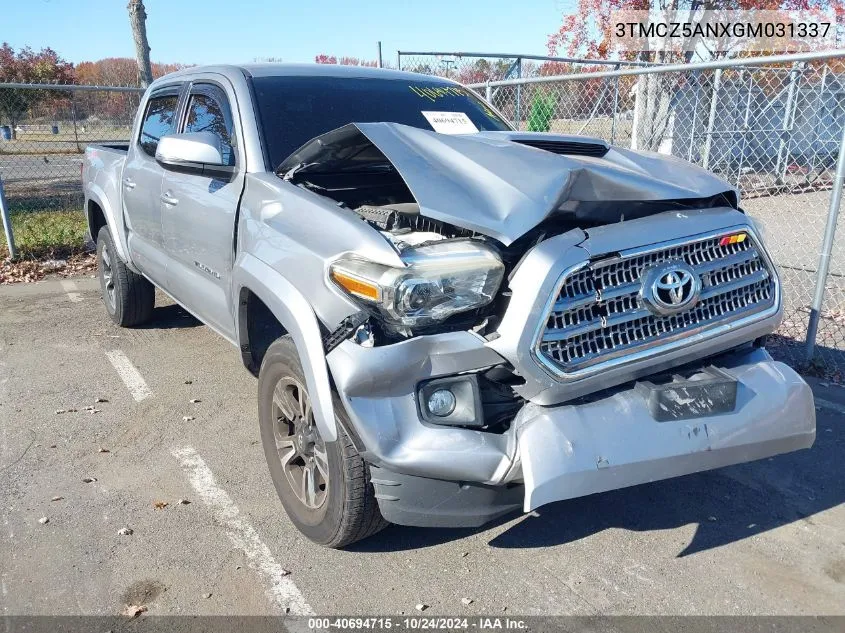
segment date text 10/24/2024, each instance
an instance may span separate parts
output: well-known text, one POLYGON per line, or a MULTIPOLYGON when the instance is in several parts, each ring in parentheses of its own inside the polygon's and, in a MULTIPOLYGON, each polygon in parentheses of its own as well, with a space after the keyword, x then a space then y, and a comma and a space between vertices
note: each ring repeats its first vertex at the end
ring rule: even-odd
POLYGON ((527 623, 519 618, 478 616, 470 618, 465 617, 411 616, 392 617, 388 616, 381 617, 359 617, 347 618, 317 617, 308 619, 308 628, 312 630, 365 630, 369 629, 382 630, 522 630, 527 629, 527 623))

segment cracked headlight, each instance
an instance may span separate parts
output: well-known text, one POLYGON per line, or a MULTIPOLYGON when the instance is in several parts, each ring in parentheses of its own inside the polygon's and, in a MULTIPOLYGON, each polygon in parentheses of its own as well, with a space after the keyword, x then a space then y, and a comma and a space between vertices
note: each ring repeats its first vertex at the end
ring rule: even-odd
POLYGON ((502 282, 504 267, 498 255, 488 246, 469 240, 451 240, 404 250, 401 255, 407 266, 396 268, 352 257, 339 259, 330 265, 329 276, 333 283, 369 308, 375 309, 384 320, 397 326, 414 327, 441 321, 454 314, 482 307, 493 300, 502 282))

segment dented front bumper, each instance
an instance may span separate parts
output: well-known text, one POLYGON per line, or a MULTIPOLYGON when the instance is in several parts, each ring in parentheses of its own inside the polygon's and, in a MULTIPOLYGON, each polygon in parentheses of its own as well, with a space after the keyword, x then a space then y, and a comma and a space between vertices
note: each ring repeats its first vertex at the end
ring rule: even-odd
POLYGON ((555 406, 526 403, 504 433, 429 424, 420 419, 415 393, 418 383, 433 377, 475 372, 500 363, 504 360, 473 334, 462 332, 414 338, 395 345, 366 349, 347 341, 328 356, 334 382, 349 418, 350 432, 362 456, 373 466, 373 481, 382 512, 389 521, 409 525, 444 526, 476 526, 513 509, 531 510, 543 504, 758 459, 811 446, 815 437, 815 412, 812 394, 806 383, 786 365, 773 361, 765 350, 751 347, 710 361, 737 381, 736 405, 732 413, 660 422, 652 416, 643 393, 632 385, 614 388, 591 400, 555 406))
POLYGON ((723 370, 737 380, 737 402, 733 412, 701 418, 660 422, 654 419, 642 394, 633 388, 618 392, 606 398, 576 406, 544 407, 529 404, 520 413, 516 421, 519 469, 525 486, 524 510, 528 511, 548 503, 758 459, 812 446, 815 436, 815 410, 811 389, 792 369, 774 360, 763 350, 755 350, 723 370))

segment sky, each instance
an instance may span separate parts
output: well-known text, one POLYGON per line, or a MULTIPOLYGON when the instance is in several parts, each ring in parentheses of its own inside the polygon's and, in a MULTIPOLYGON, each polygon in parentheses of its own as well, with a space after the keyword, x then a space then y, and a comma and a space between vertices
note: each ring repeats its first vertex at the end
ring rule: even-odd
MULTIPOLYGON (((563 14, 572 3, 568 0, 358 0, 146 0, 148 37, 153 61, 197 64, 246 62, 273 57, 290 62, 311 62, 318 53, 376 59, 378 40, 382 41, 384 60, 395 64, 397 51, 455 51, 501 53, 546 54, 547 36, 559 28, 563 14)), ((27 46, 37 50, 48 46, 73 63, 111 57, 132 57, 135 53, 124 0, 0 0, 0 41, 6 41, 15 48, 27 46)))

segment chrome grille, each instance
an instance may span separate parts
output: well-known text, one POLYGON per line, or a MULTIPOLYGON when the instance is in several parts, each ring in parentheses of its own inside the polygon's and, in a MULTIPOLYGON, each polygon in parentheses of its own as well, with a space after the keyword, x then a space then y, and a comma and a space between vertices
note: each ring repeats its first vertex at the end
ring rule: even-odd
POLYGON ((670 244, 644 252, 590 262, 563 278, 536 348, 541 360, 557 374, 565 375, 619 356, 653 347, 693 332, 704 331, 732 321, 774 308, 777 295, 776 278, 767 260, 758 248, 750 232, 736 231, 681 244, 670 244), (658 315, 649 310, 640 295, 644 273, 653 266, 679 260, 691 266, 702 282, 699 301, 688 309, 671 315, 658 315), (720 245, 721 237, 746 232, 746 239, 739 243, 720 245))

